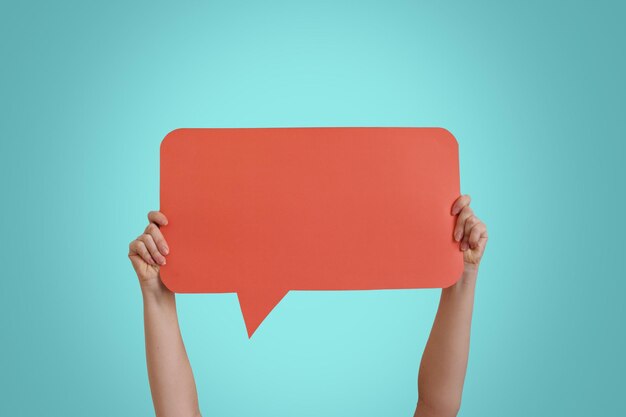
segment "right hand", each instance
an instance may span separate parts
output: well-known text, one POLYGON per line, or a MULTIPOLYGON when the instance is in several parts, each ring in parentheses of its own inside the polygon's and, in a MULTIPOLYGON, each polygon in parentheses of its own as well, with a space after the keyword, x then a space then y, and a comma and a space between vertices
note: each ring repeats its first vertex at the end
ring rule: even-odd
POLYGON ((169 248, 159 228, 161 226, 167 225, 168 221, 165 215, 158 211, 152 211, 148 213, 149 223, 143 233, 130 243, 128 256, 138 277, 142 291, 162 291, 164 290, 169 291, 162 283, 160 279, 160 266, 166 264, 166 257, 169 252, 169 248))

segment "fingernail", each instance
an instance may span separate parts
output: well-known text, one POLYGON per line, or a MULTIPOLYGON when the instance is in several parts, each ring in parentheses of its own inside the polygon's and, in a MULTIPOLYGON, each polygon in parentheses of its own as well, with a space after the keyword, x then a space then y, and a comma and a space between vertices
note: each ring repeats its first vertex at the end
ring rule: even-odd
POLYGON ((162 265, 166 265, 166 260, 164 259, 162 263, 162 265))
POLYGON ((165 254, 167 255, 169 252, 169 248, 165 246, 163 248, 164 255, 165 254))
POLYGON ((458 231, 457 231, 454 236, 455 241, 459 241, 461 236, 461 233, 458 231))
POLYGON ((468 249, 468 245, 467 242, 462 242, 461 244, 461 248, 462 250, 466 250, 468 249))

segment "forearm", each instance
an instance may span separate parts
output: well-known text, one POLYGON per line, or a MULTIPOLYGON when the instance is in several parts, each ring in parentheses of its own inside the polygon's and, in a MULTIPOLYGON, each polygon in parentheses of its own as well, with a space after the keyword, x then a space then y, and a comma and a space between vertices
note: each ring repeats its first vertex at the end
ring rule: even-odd
POLYGON ((476 278, 478 272, 477 268, 466 268, 462 276, 456 284, 442 290, 440 302, 431 332, 424 351, 420 367, 418 381, 419 395, 417 409, 415 415, 420 417, 441 416, 455 416, 460 406, 463 387, 467 366, 469 350, 471 323, 473 309, 476 278))
POLYGON ((195 417, 200 415, 195 382, 179 328, 174 294, 168 291, 143 291, 145 339, 147 366, 150 385, 155 411, 157 417, 195 417))

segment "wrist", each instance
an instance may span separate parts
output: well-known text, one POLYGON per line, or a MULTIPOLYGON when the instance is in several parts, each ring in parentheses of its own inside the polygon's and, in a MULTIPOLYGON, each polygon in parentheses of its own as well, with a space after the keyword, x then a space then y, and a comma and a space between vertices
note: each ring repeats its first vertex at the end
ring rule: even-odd
POLYGON ((468 263, 464 263, 464 266, 463 275, 472 276, 476 277, 478 273, 479 265, 480 264, 468 263))
POLYGON ((162 280, 158 279, 151 282, 140 282, 140 286, 144 302, 149 301, 157 301, 166 300, 174 297, 174 293, 169 290, 161 281, 162 280))
POLYGON ((476 287, 476 279, 478 276, 478 265, 474 264, 465 264, 465 267, 461 276, 453 286, 447 287, 452 290, 472 288, 476 287))
POLYGON ((463 271, 461 276, 455 285, 460 286, 471 286, 471 287, 475 286, 477 279, 479 264, 468 264, 466 263, 463 271))

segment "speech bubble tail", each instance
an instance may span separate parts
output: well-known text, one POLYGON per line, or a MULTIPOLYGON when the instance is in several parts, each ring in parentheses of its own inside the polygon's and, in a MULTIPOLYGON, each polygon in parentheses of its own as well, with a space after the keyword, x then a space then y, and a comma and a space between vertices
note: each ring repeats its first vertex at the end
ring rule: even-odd
POLYGON ((264 320, 287 293, 289 291, 273 291, 270 287, 265 289, 256 291, 238 291, 237 294, 249 338, 251 338, 254 333, 264 320))

